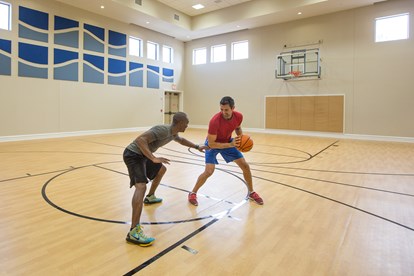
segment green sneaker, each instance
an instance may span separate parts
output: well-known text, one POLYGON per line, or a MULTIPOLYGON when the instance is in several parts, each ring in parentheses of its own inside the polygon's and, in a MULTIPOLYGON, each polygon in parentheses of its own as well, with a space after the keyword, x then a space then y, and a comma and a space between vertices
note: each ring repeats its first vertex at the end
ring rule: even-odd
POLYGON ((162 202, 162 198, 157 198, 154 194, 150 196, 146 196, 144 200, 144 203, 147 204, 151 204, 158 203, 162 202))
POLYGON ((152 245, 155 239, 151 237, 147 237, 143 232, 143 230, 142 228, 139 224, 127 234, 126 239, 127 241, 132 243, 137 244, 140 246, 148 246, 152 245))

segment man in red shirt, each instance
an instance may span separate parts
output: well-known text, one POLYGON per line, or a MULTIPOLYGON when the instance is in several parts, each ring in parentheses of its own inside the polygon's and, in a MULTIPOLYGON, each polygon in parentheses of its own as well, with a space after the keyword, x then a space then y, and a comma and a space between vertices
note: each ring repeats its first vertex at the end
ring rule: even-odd
POLYGON ((263 200, 253 189, 252 176, 249 164, 248 164, 240 151, 235 147, 239 145, 242 132, 241 124, 243 119, 242 113, 235 111, 234 101, 231 97, 227 96, 221 99, 220 104, 220 109, 221 111, 213 116, 209 123, 208 134, 206 141, 206 146, 210 147, 205 151, 205 170, 198 178, 193 190, 189 193, 188 198, 189 202, 196 206, 198 205, 196 193, 206 181, 213 173, 218 162, 216 157, 219 152, 227 163, 234 161, 241 169, 248 189, 248 193, 247 198, 261 205, 263 204, 263 200), (234 140, 231 136, 234 130, 237 136, 234 140))

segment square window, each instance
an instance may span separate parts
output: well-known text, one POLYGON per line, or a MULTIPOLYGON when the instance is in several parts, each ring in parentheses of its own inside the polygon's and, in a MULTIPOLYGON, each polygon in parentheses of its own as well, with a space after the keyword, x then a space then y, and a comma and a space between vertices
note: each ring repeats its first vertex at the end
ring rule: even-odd
POLYGON ((232 60, 248 59, 249 55, 248 54, 248 41, 241 41, 237 42, 233 42, 232 45, 232 60))
POLYGON ((142 57, 142 39, 137 38, 130 36, 129 39, 129 54, 133 56, 142 57))
POLYGON ((226 61, 226 45, 224 44, 222 45, 216 45, 211 47, 211 62, 213 63, 226 61))
POLYGON ((162 50, 163 57, 162 55, 163 62, 169 63, 173 63, 173 48, 168 46, 165 46, 164 44, 163 48, 163 52, 162 50))
POLYGON ((193 52, 193 65, 204 64, 206 64, 207 53, 207 49, 205 48, 200 48, 198 49, 194 49, 193 52))
POLYGON ((157 60, 159 59, 159 44, 158 44, 154 42, 148 41, 147 44, 147 57, 148 59, 157 60))
POLYGON ((394 40, 408 39, 409 35, 409 17, 408 12, 404 14, 395 15, 386 17, 376 18, 375 27, 375 42, 393 41, 394 40))
POLYGON ((11 4, 4 2, 0 2, 0 29, 11 30, 11 4))

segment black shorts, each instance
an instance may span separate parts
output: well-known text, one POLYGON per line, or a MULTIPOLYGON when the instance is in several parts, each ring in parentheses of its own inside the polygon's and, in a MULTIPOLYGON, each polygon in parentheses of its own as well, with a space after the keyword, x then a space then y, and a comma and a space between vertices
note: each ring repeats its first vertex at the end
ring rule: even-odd
POLYGON ((155 178, 162 166, 162 163, 154 163, 146 157, 142 155, 136 153, 126 148, 123 154, 123 158, 124 162, 127 166, 130 179, 130 187, 134 186, 137 183, 148 183, 148 179, 152 180, 155 178))

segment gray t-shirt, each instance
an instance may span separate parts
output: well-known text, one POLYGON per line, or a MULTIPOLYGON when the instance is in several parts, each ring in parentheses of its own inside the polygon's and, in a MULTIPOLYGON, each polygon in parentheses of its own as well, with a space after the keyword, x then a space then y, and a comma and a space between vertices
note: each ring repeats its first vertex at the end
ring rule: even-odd
MULTIPOLYGON (((172 129, 171 125, 157 125, 148 130, 146 133, 150 133, 152 135, 153 139, 149 144, 149 148, 152 153, 156 151, 158 148, 163 146, 173 140, 178 136, 178 134, 174 135, 172 135, 172 129)), ((132 143, 127 146, 128 149, 136 153, 143 155, 137 144, 136 144, 134 140, 132 143)))

